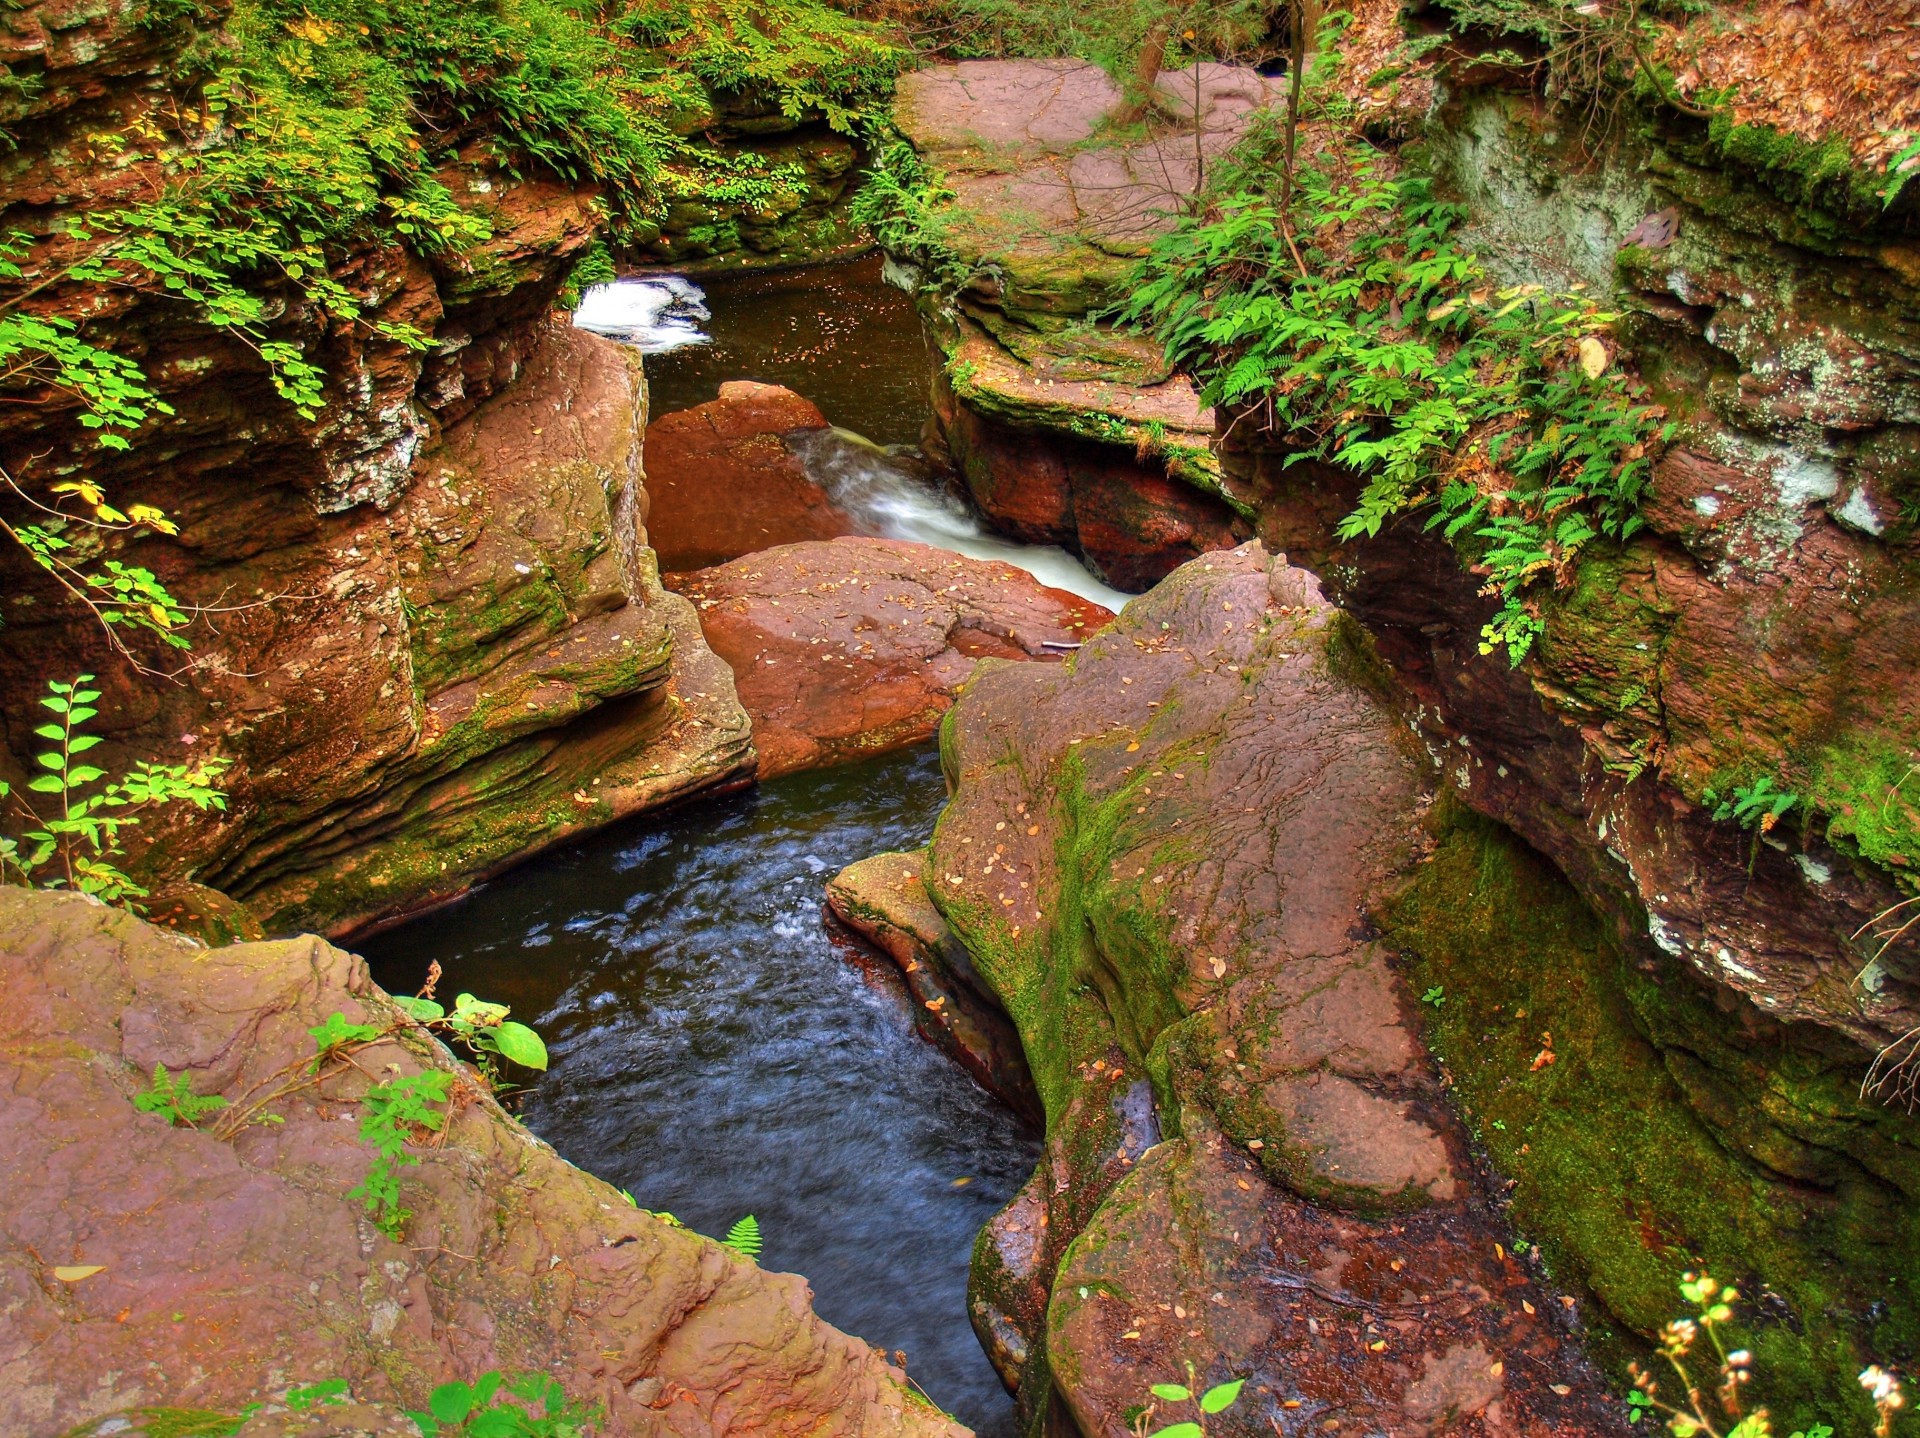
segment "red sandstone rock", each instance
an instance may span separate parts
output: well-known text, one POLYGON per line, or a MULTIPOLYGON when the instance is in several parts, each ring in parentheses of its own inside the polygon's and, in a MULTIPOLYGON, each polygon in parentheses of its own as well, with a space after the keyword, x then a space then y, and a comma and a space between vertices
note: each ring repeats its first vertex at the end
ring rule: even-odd
POLYGON ((956 789, 930 852, 935 903, 1018 1024, 1047 1113, 1047 1145, 1035 1181, 992 1223, 975 1259, 972 1316, 997 1365, 1021 1375, 1025 1412, 1058 1392, 1084 1433, 1121 1438, 1153 1381, 1252 1379, 1239 1405, 1208 1424, 1210 1433, 1593 1434, 1617 1431, 1617 1411, 1560 1322, 1568 1310, 1506 1253, 1504 1228, 1480 1197, 1463 1130, 1448 1111, 1400 984, 1364 917, 1417 850, 1421 767, 1401 747, 1394 720, 1329 662, 1332 611, 1309 576, 1250 546, 1187 563, 1085 646, 1070 668, 995 666, 966 689, 943 739, 956 789))
POLYGON ((762 779, 808 767, 844 762, 929 738, 980 658, 1058 659, 1112 617, 1098 605, 1048 587, 1009 565, 974 560, 916 543, 849 536, 829 542, 785 546, 673 580, 679 590, 695 601, 709 645, 732 666, 741 702, 751 714, 762 779))
POLYGON ((782 436, 827 427, 827 420, 809 400, 781 386, 740 381, 723 384, 717 400, 656 418, 647 428, 645 454, 650 502, 646 520, 649 539, 665 571, 688 571, 719 564, 759 550, 802 541, 828 539, 853 532, 852 522, 809 476, 782 436))
MULTIPOLYGON (((333 1013, 382 1026, 400 1017, 357 959, 312 937, 207 950, 83 898, 7 888, 0 902, 0 1179, 8 1199, 0 1256, 0 1432, 49 1436, 119 1409, 159 1403, 230 1412, 296 1384, 340 1377, 366 1402, 421 1408, 434 1385, 496 1368, 552 1372, 575 1397, 607 1407, 604 1435, 704 1435, 732 1431, 811 1438, 958 1438, 965 1433, 911 1394, 883 1357, 816 1318, 804 1279, 766 1272, 715 1243, 634 1208, 613 1188, 564 1162, 510 1118, 441 1047, 412 1025, 355 1054, 356 1062, 264 1106, 282 1122, 177 1128, 131 1104, 158 1062, 201 1092, 241 1100, 308 1071, 315 1046, 307 1031, 333 1013), (418 1164, 401 1170, 403 1202, 414 1211, 400 1242, 375 1229, 350 1193, 373 1156, 358 1134, 359 1093, 391 1064, 403 1075, 434 1068, 457 1075, 445 1136, 411 1147, 418 1164)), ((259 1433, 311 1432, 306 1423, 261 1422, 259 1433)))

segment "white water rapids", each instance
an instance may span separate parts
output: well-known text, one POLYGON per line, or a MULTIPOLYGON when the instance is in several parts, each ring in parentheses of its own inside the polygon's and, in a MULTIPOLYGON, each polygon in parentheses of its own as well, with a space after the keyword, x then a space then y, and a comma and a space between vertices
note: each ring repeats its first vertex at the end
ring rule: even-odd
MULTIPOLYGON (((971 506, 930 479, 925 460, 901 447, 880 447, 849 429, 835 428, 798 434, 789 441, 809 474, 864 535, 918 542, 976 559, 1003 562, 1029 573, 1045 585, 1066 591, 1118 612, 1132 597, 1100 582, 1079 559, 1060 547, 1023 544, 992 534, 971 506)), ((643 355, 657 355, 710 341, 701 326, 711 318, 702 290, 684 277, 667 275, 617 281, 588 290, 574 316, 574 324, 636 347, 643 355)))

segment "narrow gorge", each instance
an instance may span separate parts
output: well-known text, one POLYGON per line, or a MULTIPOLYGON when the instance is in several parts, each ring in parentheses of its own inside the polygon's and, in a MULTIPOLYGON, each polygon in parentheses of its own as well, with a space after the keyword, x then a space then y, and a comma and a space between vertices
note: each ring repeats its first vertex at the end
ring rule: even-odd
POLYGON ((1350 3, 776 0, 24 0, 0 17, 0 397, 0 1175, 0 1431, 36 1438, 755 1433, 1090 1438, 1898 1435, 1919 1343, 1920 590, 1920 5, 1913 0, 1367 0, 1350 3))

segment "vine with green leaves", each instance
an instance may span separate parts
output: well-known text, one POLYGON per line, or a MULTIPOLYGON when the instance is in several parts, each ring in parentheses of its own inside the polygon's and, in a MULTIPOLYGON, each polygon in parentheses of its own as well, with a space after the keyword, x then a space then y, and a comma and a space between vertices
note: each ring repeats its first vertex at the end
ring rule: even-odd
POLYGON ((1622 367, 1608 328, 1617 317, 1580 289, 1501 284, 1457 236, 1464 212, 1438 198, 1411 149, 1390 155, 1356 131, 1350 107, 1325 80, 1339 23, 1324 23, 1299 110, 1260 130, 1199 205, 1153 246, 1118 317, 1155 335, 1175 363, 1200 378, 1205 399, 1268 432, 1289 449, 1288 465, 1311 460, 1340 466, 1365 480, 1357 506, 1338 526, 1342 540, 1376 536, 1393 519, 1418 510, 1454 544, 1500 608, 1482 631, 1482 653, 1501 648, 1518 665, 1544 629, 1542 596, 1569 582, 1584 550, 1599 541, 1624 541, 1636 533, 1655 455, 1671 431, 1622 367))

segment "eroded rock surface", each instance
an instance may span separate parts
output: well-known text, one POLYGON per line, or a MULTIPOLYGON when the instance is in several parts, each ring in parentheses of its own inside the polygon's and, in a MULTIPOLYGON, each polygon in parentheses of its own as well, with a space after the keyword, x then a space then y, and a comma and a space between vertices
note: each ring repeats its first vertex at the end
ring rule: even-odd
MULTIPOLYGON (((305 1086, 315 1044, 307 1031, 332 1013, 384 1027, 399 1017, 358 959, 312 937, 207 950, 79 897, 0 888, 0 999, 10 1017, 0 1043, 0 1165, 8 1196, 0 1236, 0 1430, 46 1436, 114 1411, 148 1405, 230 1412, 304 1382, 343 1377, 369 1403, 422 1407, 432 1386, 497 1368, 552 1372, 575 1397, 605 1405, 612 1435, 705 1434, 726 1431, 958 1438, 962 1431, 913 1394, 881 1356, 814 1317, 802 1278, 765 1272, 715 1243, 636 1210, 614 1189, 566 1163, 512 1120, 423 1032, 409 1025, 354 1056, 357 1065, 305 1086), (359 1096, 373 1076, 429 1069, 456 1074, 445 1136, 412 1147, 419 1164, 402 1169, 402 1200, 414 1211, 399 1241, 376 1230, 349 1191, 365 1177, 373 1152, 358 1137, 359 1096), (157 1063, 240 1106, 292 1085, 258 1111, 281 1121, 177 1127, 132 1105, 157 1063)), ((308 1432, 311 1422, 262 1416, 248 1432, 308 1432)), ((391 1410, 369 1408, 367 1423, 388 1422, 391 1410)))
POLYGON ((848 537, 822 543, 786 545, 673 580, 695 604, 710 647, 731 666, 740 701, 751 716, 762 779, 804 768, 853 760, 929 738, 980 658, 1058 659, 1111 618, 1106 609, 1044 585, 1021 570, 906 541, 848 537))
POLYGON ((932 876, 926 851, 875 855, 846 867, 827 886, 826 899, 832 916, 883 952, 898 966, 915 1006, 913 1012, 918 1031, 962 1065, 983 1086, 1029 1120, 1037 1123, 1044 1117, 1016 1030, 931 898, 932 876))
POLYGON ((1121 297, 1132 265, 1194 190, 1204 169, 1242 137, 1252 115, 1278 93, 1274 83, 1247 69, 1209 63, 1161 77, 1159 127, 1142 139, 1101 143, 1098 127, 1120 101, 1119 89, 1097 66, 1070 60, 994 60, 931 67, 903 78, 896 109, 899 126, 954 195, 934 213, 939 244, 976 271, 956 296, 924 294, 923 307, 945 358, 935 398, 943 439, 982 511, 1008 531, 1074 546, 1112 585, 1141 590, 1195 554, 1229 546, 1248 536, 1210 446, 1214 417, 1187 377, 1172 374, 1155 344, 1090 320, 1091 313, 1121 297))
POLYGON ((342 928, 457 892, 501 865, 592 827, 750 774, 750 733, 726 668, 707 649, 690 606, 661 588, 640 519, 644 498, 639 460, 645 393, 637 356, 556 320, 543 326, 513 385, 461 420, 421 462, 419 479, 388 513, 359 507, 326 547, 295 543, 260 556, 249 569, 313 597, 251 611, 224 628, 215 652, 253 673, 197 675, 191 695, 163 695, 197 742, 237 756, 226 818, 170 837, 170 863, 245 901, 273 928, 342 928))
POLYGON ((698 570, 783 544, 828 539, 853 532, 852 521, 807 473, 801 458, 786 441, 790 435, 827 428, 827 420, 813 403, 781 386, 739 381, 722 384, 717 400, 655 418, 646 429, 648 534, 664 571, 698 570))
POLYGON ((975 1326, 1030 1414, 1057 1392, 1085 1433, 1123 1435, 1150 1382, 1252 1375, 1246 1398, 1213 1424, 1233 1433, 1612 1433, 1619 1421, 1567 1332, 1570 1308, 1507 1256, 1394 974, 1364 912, 1417 852, 1421 781, 1388 716, 1348 677, 1340 629, 1312 580, 1254 545, 1189 562, 1061 667, 987 666, 963 694, 942 741, 954 795, 929 852, 934 902, 1018 1027, 1046 1111, 1047 1143, 1039 1172, 980 1238, 971 1293, 975 1326))

